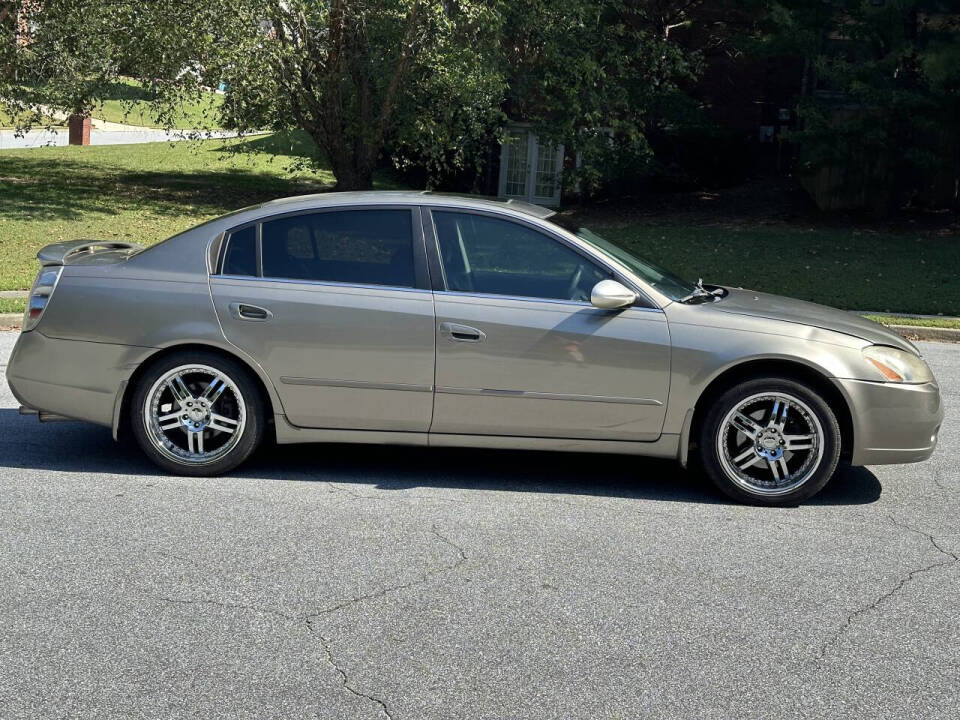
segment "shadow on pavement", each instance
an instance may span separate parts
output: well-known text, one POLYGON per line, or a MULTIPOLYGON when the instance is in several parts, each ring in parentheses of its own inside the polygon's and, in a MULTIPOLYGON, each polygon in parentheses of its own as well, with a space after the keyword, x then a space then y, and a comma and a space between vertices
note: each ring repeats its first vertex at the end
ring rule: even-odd
MULTIPOLYGON (((675 461, 630 456, 574 453, 329 444, 279 446, 268 443, 247 463, 229 475, 241 478, 371 485, 382 490, 438 488, 562 494, 724 504, 727 500, 697 473, 684 471, 675 461)), ((107 428, 76 422, 40 424, 34 418, 20 417, 15 409, 0 409, 0 477, 9 469, 99 473, 110 475, 163 476, 162 472, 149 462, 132 442, 114 443, 107 428)), ((842 467, 829 485, 809 505, 855 505, 876 502, 883 489, 873 473, 861 467, 842 467)))

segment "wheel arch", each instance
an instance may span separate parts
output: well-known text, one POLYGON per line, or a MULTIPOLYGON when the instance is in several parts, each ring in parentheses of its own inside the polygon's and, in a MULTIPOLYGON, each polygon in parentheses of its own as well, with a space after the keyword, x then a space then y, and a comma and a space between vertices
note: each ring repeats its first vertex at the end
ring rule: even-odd
POLYGON ((743 381, 763 377, 780 377, 801 382, 821 394, 836 416, 841 435, 841 459, 848 460, 853 456, 854 428, 852 411, 845 395, 827 375, 805 363, 790 360, 762 358, 744 361, 726 369, 711 380, 700 394, 695 404, 684 449, 689 456, 699 436, 702 424, 712 403, 726 390, 743 381))
POLYGON ((174 353, 196 351, 209 352, 237 362, 248 370, 258 388, 267 410, 267 422, 269 427, 272 423, 274 414, 281 406, 270 381, 258 366, 242 355, 217 345, 200 342, 191 342, 171 345, 160 349, 143 359, 130 376, 121 386, 116 400, 112 431, 115 441, 128 427, 131 400, 134 394, 133 389, 151 366, 174 353))

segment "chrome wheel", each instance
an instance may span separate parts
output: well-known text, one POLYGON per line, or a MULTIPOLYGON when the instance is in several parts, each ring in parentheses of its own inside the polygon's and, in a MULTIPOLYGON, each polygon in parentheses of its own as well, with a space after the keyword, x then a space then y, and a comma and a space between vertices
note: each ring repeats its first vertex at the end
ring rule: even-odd
POLYGON ((211 463, 225 456, 239 443, 246 424, 246 412, 244 399, 236 384, 222 371, 208 365, 194 364, 174 368, 163 374, 148 391, 143 409, 143 420, 149 441, 166 457, 178 463, 188 465, 201 465, 211 463))
POLYGON ((795 396, 781 392, 766 392, 750 396, 731 409, 720 423, 717 440, 721 466, 732 481, 751 494, 767 496, 776 496, 788 494, 808 481, 820 465, 824 450, 824 433, 819 419, 809 406, 795 396))

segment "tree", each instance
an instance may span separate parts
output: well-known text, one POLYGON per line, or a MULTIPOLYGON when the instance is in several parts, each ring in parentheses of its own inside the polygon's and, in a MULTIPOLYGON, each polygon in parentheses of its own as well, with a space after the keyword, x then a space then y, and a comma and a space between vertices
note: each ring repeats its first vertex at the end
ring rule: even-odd
POLYGON ((14 8, 7 8, 9 21, 0 23, 0 32, 4 36, 0 48, 0 102, 24 130, 49 118, 49 109, 73 115, 87 116, 98 102, 104 99, 118 77, 119 69, 118 61, 124 54, 123 48, 129 44, 133 18, 132 5, 127 2, 80 0, 19 0, 14 8))
POLYGON ((702 4, 699 0, 515 0, 503 3, 504 23, 503 56, 508 77, 507 114, 514 118, 533 122, 541 136, 583 151, 586 162, 579 172, 580 186, 590 192, 619 167, 634 175, 652 160, 651 137, 664 132, 672 120, 669 99, 680 93, 682 85, 693 83, 699 71, 699 52, 678 42, 678 37, 694 21, 692 13, 702 4), (614 136, 599 131, 610 127, 614 136))
POLYGON ((950 4, 932 0, 888 0, 882 3, 851 0, 824 3, 817 0, 783 0, 769 4, 767 46, 804 55, 806 67, 796 96, 800 126, 793 138, 801 144, 801 171, 811 173, 823 168, 835 169, 845 181, 839 189, 845 205, 867 205, 882 213, 912 202, 940 203, 957 201, 955 186, 960 171, 960 29, 956 15, 945 12, 950 4))
POLYGON ((493 52, 500 24, 492 6, 481 1, 389 0, 217 0, 190 2, 165 10, 151 9, 149 51, 158 57, 151 64, 167 79, 155 87, 166 102, 192 87, 225 84, 224 125, 245 132, 257 129, 298 127, 307 132, 333 170, 339 190, 371 188, 373 171, 385 148, 401 140, 432 159, 438 168, 457 159, 455 150, 464 132, 496 115, 503 84, 493 52), (182 41, 172 48, 163 44, 165 30, 177 27, 182 41), (187 65, 197 72, 181 72, 187 65))

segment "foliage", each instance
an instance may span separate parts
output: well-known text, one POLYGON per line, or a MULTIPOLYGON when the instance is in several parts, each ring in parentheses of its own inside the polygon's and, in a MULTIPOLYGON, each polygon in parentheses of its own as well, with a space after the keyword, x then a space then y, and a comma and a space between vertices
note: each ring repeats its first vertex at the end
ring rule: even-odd
MULTIPOLYGON (((465 139, 494 120, 503 81, 491 60, 499 22, 488 4, 477 0, 442 2, 435 0, 210 0, 179 3, 171 14, 156 10, 150 27, 182 26, 186 45, 163 49, 165 85, 163 89, 174 104, 182 93, 223 82, 227 87, 223 110, 225 126, 244 132, 263 127, 275 129, 302 128, 315 141, 319 155, 331 164, 339 189, 363 189, 371 186, 373 171, 387 146, 407 148, 436 170, 462 161, 465 139), (194 68, 195 72, 174 72, 177 66, 194 68)), ((161 36, 149 44, 160 50, 161 36)))
POLYGON ((541 135, 581 152, 584 163, 571 177, 588 194, 651 170, 656 137, 672 132, 683 121, 672 101, 699 75, 702 59, 700 52, 682 43, 679 37, 695 23, 701 3, 697 0, 526 0, 503 3, 505 19, 504 60, 508 73, 507 113, 513 117, 533 122, 541 135))
POLYGON ((823 3, 816 0, 781 0, 770 5, 768 42, 773 46, 804 54, 807 67, 797 96, 801 126, 793 138, 802 145, 801 169, 808 172, 825 167, 841 168, 852 190, 861 192, 879 210, 893 209, 930 193, 930 180, 941 172, 956 173, 956 155, 960 137, 960 29, 956 15, 942 14, 946 4, 935 0, 888 0, 882 3, 854 0, 823 3))
POLYGON ((46 0, 46 2, 23 2, 19 3, 20 23, 0 25, 0 67, 5 69, 0 76, 0 102, 19 127, 48 123, 48 107, 70 114, 88 115, 118 76, 117 59, 124 54, 122 48, 129 44, 132 21, 131 3, 108 0, 46 0), (26 36, 20 31, 24 28, 31 28, 26 36))

